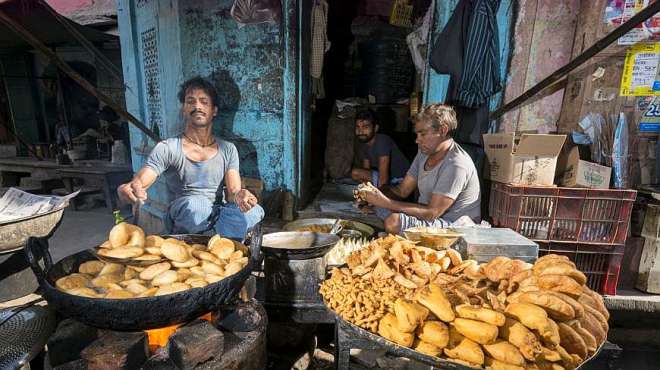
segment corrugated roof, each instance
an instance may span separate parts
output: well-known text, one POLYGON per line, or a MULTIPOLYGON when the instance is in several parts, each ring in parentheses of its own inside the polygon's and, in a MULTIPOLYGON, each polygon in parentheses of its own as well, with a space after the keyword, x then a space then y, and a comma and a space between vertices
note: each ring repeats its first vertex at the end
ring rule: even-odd
MULTIPOLYGON (((46 7, 52 8, 44 2, 33 0, 0 0, 0 10, 19 23, 42 42, 48 45, 56 45, 79 44, 61 23, 60 23, 46 7)), ((22 38, 5 25, 0 23, 0 48, 32 48, 22 38)), ((88 26, 84 26, 65 18, 66 21, 74 27, 91 42, 95 43, 108 41, 117 39, 118 38, 95 29, 88 26)))
POLYGON ((91 5, 85 6, 77 9, 71 12, 63 13, 63 15, 75 22, 82 25, 93 26, 117 26, 117 13, 115 0, 94 0, 91 5))

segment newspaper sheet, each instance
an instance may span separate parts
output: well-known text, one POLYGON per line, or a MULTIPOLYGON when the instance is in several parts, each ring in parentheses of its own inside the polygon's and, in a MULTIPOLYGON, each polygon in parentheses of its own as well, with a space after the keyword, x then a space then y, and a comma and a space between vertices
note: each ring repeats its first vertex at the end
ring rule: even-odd
POLYGON ((67 202, 76 196, 80 192, 78 191, 62 197, 54 196, 44 196, 28 193, 16 188, 10 188, 0 200, 0 223, 8 222, 26 217, 37 216, 62 207, 66 206, 67 202))

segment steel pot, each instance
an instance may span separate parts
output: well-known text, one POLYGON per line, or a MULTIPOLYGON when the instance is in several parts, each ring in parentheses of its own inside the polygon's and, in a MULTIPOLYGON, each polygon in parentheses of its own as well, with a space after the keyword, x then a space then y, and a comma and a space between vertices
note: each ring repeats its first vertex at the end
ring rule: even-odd
MULTIPOLYGON (((130 331, 148 329, 168 326, 189 321, 217 308, 221 305, 230 303, 234 300, 253 269, 261 265, 262 257, 260 251, 261 235, 258 227, 252 234, 249 242, 250 258, 247 266, 237 273, 219 281, 200 288, 195 288, 172 294, 154 297, 136 298, 123 300, 85 297, 68 294, 55 288, 55 280, 78 271, 78 266, 83 262, 96 259, 91 249, 83 251, 67 257, 53 265, 49 251, 48 242, 46 238, 29 238, 26 248, 26 255, 37 278, 44 297, 52 307, 64 315, 92 326, 106 329, 130 331), (44 269, 38 263, 39 257, 44 257, 44 269)), ((191 243, 206 244, 211 237, 199 235, 174 235, 170 236, 191 243)))

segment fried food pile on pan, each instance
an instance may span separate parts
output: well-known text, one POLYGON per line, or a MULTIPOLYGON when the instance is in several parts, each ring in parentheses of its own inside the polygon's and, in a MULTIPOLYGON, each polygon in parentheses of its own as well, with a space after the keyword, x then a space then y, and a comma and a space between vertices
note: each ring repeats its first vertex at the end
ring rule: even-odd
POLYGON ((393 305, 397 298, 402 297, 413 298, 414 290, 425 286, 430 282, 445 282, 454 279, 453 275, 463 270, 478 269, 478 264, 474 261, 462 261, 460 254, 452 249, 439 251, 419 246, 405 239, 391 235, 373 241, 366 247, 349 255, 347 259, 348 267, 333 269, 331 278, 321 284, 320 291, 330 308, 347 320, 361 327, 376 332, 378 321, 388 312, 393 312, 393 305))
POLYGON ((332 225, 318 224, 311 224, 313 225, 300 226, 295 228, 295 231, 304 232, 311 232, 328 233, 332 230, 332 225))
POLYGON ((333 271, 332 277, 322 284, 321 293, 329 307, 345 319, 400 345, 412 348, 420 352, 478 368, 495 369, 573 369, 590 357, 607 338, 609 314, 601 296, 586 286, 586 277, 566 256, 550 255, 539 258, 534 265, 500 256, 485 264, 479 265, 473 261, 461 261, 442 272, 434 273, 435 257, 428 253, 419 253, 418 247, 399 240, 388 243, 393 237, 389 237, 349 256, 349 267, 333 271), (430 265, 430 275, 424 280, 423 268, 420 260, 430 265))
MULTIPOLYGON (((114 263, 106 263, 98 260, 83 262, 78 268, 78 272, 58 279, 55 284, 58 289, 70 294, 93 298, 126 299, 166 295, 194 288, 200 288, 234 274, 243 269, 248 264, 248 249, 241 244, 217 235, 212 237, 206 245, 196 244, 191 245, 173 238, 164 239, 155 235, 144 236, 143 231, 135 226, 122 223, 114 227, 110 233, 110 239, 101 246, 110 252, 117 249, 139 248, 144 251, 138 255, 133 254, 134 258, 144 257, 161 259, 163 255, 168 260, 145 267, 127 266, 114 263), (129 237, 117 237, 118 232, 123 233, 128 230, 129 237), (134 232, 141 233, 141 237, 135 237, 134 232), (132 244, 125 244, 127 240, 132 244)), ((127 256, 123 252, 112 256, 127 256)))

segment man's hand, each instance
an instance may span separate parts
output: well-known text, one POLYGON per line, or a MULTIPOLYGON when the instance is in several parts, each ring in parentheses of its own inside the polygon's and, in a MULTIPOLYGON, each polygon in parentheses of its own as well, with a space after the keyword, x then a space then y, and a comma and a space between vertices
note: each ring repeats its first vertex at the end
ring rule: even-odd
POLYGON ((388 204, 390 203, 390 199, 383 194, 380 190, 375 187, 369 191, 364 192, 363 196, 365 201, 370 205, 382 208, 388 209, 388 204))
POLYGON ((135 203, 139 200, 145 201, 147 198, 147 194, 144 188, 139 180, 134 180, 130 182, 120 185, 117 190, 118 195, 121 200, 127 203, 135 203))
POLYGON ((242 189, 237 192, 235 196, 235 200, 241 212, 245 213, 254 207, 258 202, 257 198, 246 189, 242 189))

